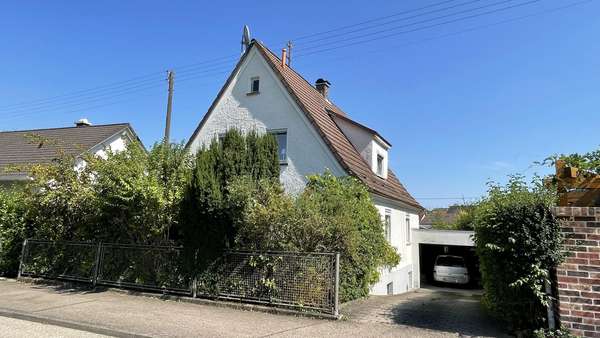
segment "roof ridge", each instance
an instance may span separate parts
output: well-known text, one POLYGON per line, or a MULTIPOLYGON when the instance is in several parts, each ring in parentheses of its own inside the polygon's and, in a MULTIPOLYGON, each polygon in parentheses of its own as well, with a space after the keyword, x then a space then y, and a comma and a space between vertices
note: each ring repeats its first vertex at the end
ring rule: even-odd
MULTIPOLYGON (((71 126, 67 127, 60 127, 46 128, 34 129, 16 130, 0 131, 0 133, 17 133, 39 131, 58 130, 69 129, 82 128, 82 127, 74 126, 71 126)), ((113 123, 109 124, 91 125, 83 127, 83 128, 105 127, 106 126, 118 126, 116 125, 129 126, 130 128, 130 123, 113 123)))
MULTIPOLYGON (((290 69, 309 85, 317 94, 321 95, 323 94, 319 93, 312 83, 311 83, 303 76, 293 68, 286 63, 286 68, 290 69)), ((272 54, 277 60, 281 61, 281 58, 277 56, 274 52, 264 45, 261 41, 257 40, 255 41, 264 49, 268 52, 272 54)), ((341 110, 341 109, 334 104, 330 102, 332 105, 341 110)))

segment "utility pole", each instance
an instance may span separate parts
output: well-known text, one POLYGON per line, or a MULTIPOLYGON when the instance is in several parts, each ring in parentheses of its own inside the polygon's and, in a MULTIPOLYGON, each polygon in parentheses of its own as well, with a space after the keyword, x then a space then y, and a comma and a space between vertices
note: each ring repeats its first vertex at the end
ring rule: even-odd
POLYGON ((166 147, 170 141, 170 131, 171 121, 172 103, 173 94, 174 78, 174 71, 172 70, 167 71, 168 89, 168 101, 167 106, 166 123, 165 128, 164 143, 166 147))

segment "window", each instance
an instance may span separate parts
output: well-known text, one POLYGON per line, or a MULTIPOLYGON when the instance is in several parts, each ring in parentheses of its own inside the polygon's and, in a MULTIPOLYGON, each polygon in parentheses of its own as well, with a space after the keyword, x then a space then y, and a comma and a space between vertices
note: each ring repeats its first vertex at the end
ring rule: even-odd
POLYGON ((259 77, 252 77, 251 80, 251 86, 249 95, 250 94, 258 94, 259 92, 260 84, 259 77))
POLYGON ((389 244, 391 241, 391 210, 387 209, 386 208, 384 219, 384 227, 385 225, 384 231, 385 237, 389 244))
POLYGON ((411 231, 410 220, 410 216, 407 215, 406 218, 406 238, 407 244, 408 246, 411 242, 411 231))
POLYGON ((384 176, 384 158, 382 155, 378 154, 377 154, 376 173, 380 176, 384 176))
POLYGON ((286 163, 287 161, 287 131, 285 130, 279 130, 277 131, 270 131, 270 132, 276 139, 278 146, 278 154, 280 163, 286 163))
POLYGON ((393 295, 393 283, 391 282, 386 285, 387 289, 387 295, 393 295))

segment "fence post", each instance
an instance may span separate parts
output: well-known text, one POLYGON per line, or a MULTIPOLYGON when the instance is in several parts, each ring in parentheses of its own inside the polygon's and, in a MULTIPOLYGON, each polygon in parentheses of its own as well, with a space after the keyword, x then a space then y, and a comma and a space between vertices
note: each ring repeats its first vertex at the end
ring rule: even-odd
POLYGON ((99 275, 100 264, 102 249, 102 243, 101 240, 98 244, 96 255, 95 262, 92 279, 92 286, 95 288, 97 284, 98 275, 99 275))
POLYGON ((23 242, 21 253, 20 262, 19 266, 17 279, 19 280, 21 277, 23 269, 23 262, 25 258, 25 253, 26 247, 28 243, 28 239, 25 239, 23 242))
POLYGON ((340 286, 339 279, 339 273, 340 265, 339 267, 340 260, 340 256, 339 252, 337 252, 335 258, 335 286, 334 307, 334 314, 336 317, 339 316, 339 284, 340 286))
POLYGON ((197 297, 197 276, 195 273, 194 276, 192 280, 192 297, 195 298, 197 297))

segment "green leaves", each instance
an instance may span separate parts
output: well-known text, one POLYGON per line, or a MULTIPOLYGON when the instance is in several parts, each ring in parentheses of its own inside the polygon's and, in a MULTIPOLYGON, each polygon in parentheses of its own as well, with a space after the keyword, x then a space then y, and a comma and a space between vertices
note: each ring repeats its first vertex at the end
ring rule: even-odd
POLYGON ((235 242, 236 248, 258 250, 275 250, 331 252, 341 252, 341 281, 340 300, 345 301, 367 296, 369 292, 369 287, 379 279, 378 267, 387 266, 394 266, 399 263, 400 257, 384 238, 381 216, 373 204, 371 197, 366 187, 356 179, 349 177, 336 177, 329 172, 324 174, 311 176, 304 192, 296 198, 284 194, 279 182, 267 181, 252 182, 246 179, 236 180, 229 185, 230 196, 235 196, 236 200, 246 200, 244 210, 241 215, 235 242))
POLYGON ((556 197, 554 192, 545 188, 537 177, 530 185, 526 183, 522 176, 512 176, 506 185, 490 184, 487 197, 478 203, 474 210, 473 222, 475 233, 476 250, 480 260, 480 267, 485 292, 485 303, 492 312, 509 323, 514 330, 531 330, 543 327, 546 316, 546 309, 549 299, 545 292, 545 284, 550 282, 549 272, 559 264, 562 259, 561 246, 562 239, 559 224, 551 212, 556 197))

